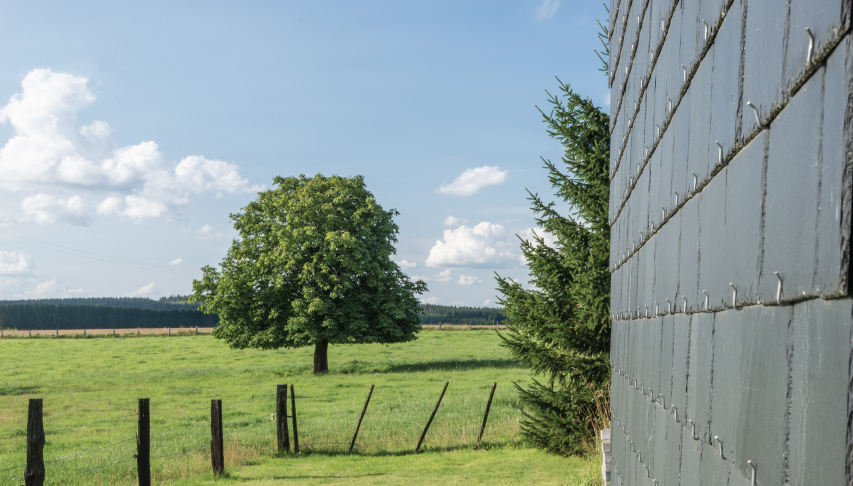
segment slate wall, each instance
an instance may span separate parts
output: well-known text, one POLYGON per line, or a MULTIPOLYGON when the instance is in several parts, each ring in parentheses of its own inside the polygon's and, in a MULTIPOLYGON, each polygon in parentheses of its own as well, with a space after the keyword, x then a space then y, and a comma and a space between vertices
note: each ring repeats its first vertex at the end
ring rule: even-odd
POLYGON ((851 200, 853 145, 853 46, 850 32, 851 0, 611 0, 611 187, 612 431, 613 483, 624 485, 750 485, 754 472, 757 485, 851 485, 851 330, 853 326, 853 300, 849 296, 851 200))

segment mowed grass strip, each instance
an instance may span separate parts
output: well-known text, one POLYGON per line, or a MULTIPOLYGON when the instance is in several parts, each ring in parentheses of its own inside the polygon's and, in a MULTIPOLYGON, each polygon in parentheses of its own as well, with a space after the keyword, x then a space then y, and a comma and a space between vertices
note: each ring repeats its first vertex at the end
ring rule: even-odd
POLYGON ((493 331, 465 332, 423 332, 415 342, 396 345, 338 345, 329 349, 330 375, 312 377, 312 349, 267 351, 231 349, 211 336, 184 336, 179 338, 17 339, 0 341, 0 484, 22 484, 25 459, 27 407, 29 398, 44 398, 45 454, 48 484, 89 485, 134 484, 137 398, 151 398, 152 473, 156 484, 195 484, 210 476, 210 399, 222 399, 226 449, 226 471, 257 484, 324 484, 347 471, 387 471, 346 484, 413 484, 411 479, 448 482, 445 463, 458 463, 457 474, 484 462, 483 483, 511 484, 533 464, 541 464, 547 478, 535 483, 561 484, 575 463, 524 448, 519 441, 519 403, 510 382, 527 379, 530 372, 510 359, 493 331), (276 454, 275 391, 277 383, 295 384, 300 456, 276 454), (446 380, 451 383, 419 455, 412 452, 446 380), (492 381, 498 383, 482 448, 473 450, 492 381), (353 455, 345 455, 371 383, 376 386, 353 455), (324 477, 284 477, 282 471, 318 469, 322 465, 324 477), (488 469, 502 471, 489 482, 488 469), (547 473, 553 460, 564 466, 547 473), (414 477, 404 471, 420 471, 414 477), (390 474, 400 468, 401 476, 390 474))

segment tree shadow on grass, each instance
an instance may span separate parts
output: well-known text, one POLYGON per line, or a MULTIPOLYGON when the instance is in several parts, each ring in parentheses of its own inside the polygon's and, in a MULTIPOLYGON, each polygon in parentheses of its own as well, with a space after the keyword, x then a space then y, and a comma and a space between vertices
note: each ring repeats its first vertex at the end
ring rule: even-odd
POLYGON ((483 368, 517 368, 521 366, 519 362, 509 359, 472 359, 468 360, 438 360, 421 362, 396 364, 386 365, 384 372, 395 373, 428 372, 433 371, 464 371, 483 368))

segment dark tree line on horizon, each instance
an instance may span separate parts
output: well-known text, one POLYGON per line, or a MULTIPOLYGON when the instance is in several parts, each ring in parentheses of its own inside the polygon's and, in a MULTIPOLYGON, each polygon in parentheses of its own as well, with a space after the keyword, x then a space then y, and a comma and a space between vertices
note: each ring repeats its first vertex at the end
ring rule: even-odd
MULTIPOLYGON (((191 327, 214 327, 220 322, 216 314, 205 314, 197 310, 198 303, 188 303, 188 296, 176 295, 156 300, 138 297, 66 298, 0 301, 0 328, 25 330, 30 329, 89 329, 191 327)), ((420 315, 421 324, 461 324, 482 325, 501 324, 507 321, 500 308, 488 308, 423 304, 423 311, 420 315)))

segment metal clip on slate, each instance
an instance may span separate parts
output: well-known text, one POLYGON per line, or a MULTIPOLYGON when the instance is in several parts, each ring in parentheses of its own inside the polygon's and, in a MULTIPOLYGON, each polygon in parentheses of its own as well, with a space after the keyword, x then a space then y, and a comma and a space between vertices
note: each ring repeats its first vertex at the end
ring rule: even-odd
POLYGON ((809 38, 809 44, 806 59, 807 65, 813 65, 813 59, 815 40, 814 35, 808 26, 805 30, 809 38))
POLYGON ((714 441, 716 441, 718 445, 719 449, 720 458, 724 460, 725 460, 725 458, 723 454, 723 450, 722 447, 723 447, 721 439, 717 436, 714 436, 714 441))
POLYGON ((708 35, 709 31, 709 27, 707 22, 703 19, 701 21, 704 25, 704 42, 707 42, 708 35))
POLYGON ((687 300, 686 296, 682 296, 682 298, 684 301, 682 311, 683 313, 687 314, 687 300))
POLYGON ((717 166, 721 166, 723 162, 723 148, 719 141, 715 141, 715 143, 718 147, 718 155, 717 166))
POLYGON ((778 281, 776 296, 776 299, 777 305, 782 305, 781 301, 782 283, 782 279, 778 271, 774 271, 774 273, 778 281))
POLYGON ((706 291, 704 290, 702 291, 705 296, 704 305, 704 310, 707 311, 708 311, 709 305, 709 297, 706 291))
POLYGON ((688 420, 688 423, 692 425, 691 426, 692 438, 695 440, 699 440, 700 438, 696 435, 695 430, 695 424, 693 420, 688 420))
POLYGON ((747 463, 748 467, 752 468, 751 469, 751 480, 750 484, 751 486, 755 486, 756 484, 756 468, 754 464, 751 460, 748 460, 747 463))
POLYGON ((686 82, 686 78, 687 70, 686 66, 683 64, 681 64, 681 66, 683 70, 683 82, 686 82))
POLYGON ((732 308, 735 309, 737 309, 737 290, 733 284, 734 283, 730 283, 730 287, 732 288, 733 292, 733 304, 732 308))
POLYGON ((680 424, 681 422, 679 418, 678 419, 677 408, 673 405, 672 404, 670 411, 675 418, 676 422, 680 424))
POLYGON ((753 109, 757 125, 762 129, 766 129, 767 127, 760 121, 759 112, 758 108, 753 104, 752 105, 751 101, 747 101, 747 105, 753 109))
POLYGON ((668 304, 667 311, 667 315, 670 315, 672 312, 671 307, 671 303, 669 299, 667 297, 666 300, 668 304))

